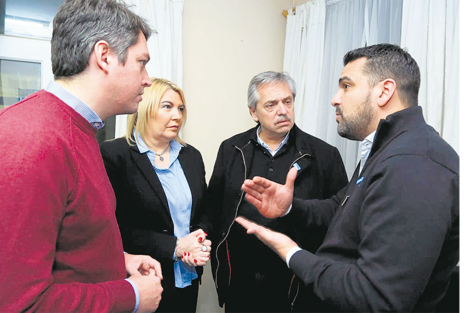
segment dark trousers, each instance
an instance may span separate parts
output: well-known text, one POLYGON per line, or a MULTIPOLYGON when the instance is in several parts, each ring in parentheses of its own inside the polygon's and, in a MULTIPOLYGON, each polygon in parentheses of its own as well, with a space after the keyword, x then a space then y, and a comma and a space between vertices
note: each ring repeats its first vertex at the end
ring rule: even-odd
POLYGON ((196 310, 198 294, 199 284, 199 279, 192 280, 192 285, 188 286, 184 288, 175 288, 175 291, 172 295, 168 296, 163 293, 162 299, 156 312, 190 312, 194 313, 196 310))
POLYGON ((229 287, 225 304, 225 312, 290 312, 290 304, 288 294, 288 285, 284 284, 286 286, 285 290, 276 284, 258 284, 250 281, 243 286, 233 286, 229 287))

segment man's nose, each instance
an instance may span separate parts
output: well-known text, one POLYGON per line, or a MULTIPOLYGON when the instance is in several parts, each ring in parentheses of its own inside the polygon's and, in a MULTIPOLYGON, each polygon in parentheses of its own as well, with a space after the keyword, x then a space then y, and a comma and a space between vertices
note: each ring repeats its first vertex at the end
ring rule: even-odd
POLYGON ((331 105, 334 107, 339 106, 341 103, 341 97, 339 89, 338 91, 333 97, 331 101, 331 105))
POLYGON ((150 78, 146 69, 145 68, 144 73, 142 81, 142 85, 145 87, 150 87, 152 83, 151 79, 150 78))
POLYGON ((287 109, 284 103, 280 102, 278 106, 278 109, 277 114, 280 115, 286 115, 287 113, 287 109))

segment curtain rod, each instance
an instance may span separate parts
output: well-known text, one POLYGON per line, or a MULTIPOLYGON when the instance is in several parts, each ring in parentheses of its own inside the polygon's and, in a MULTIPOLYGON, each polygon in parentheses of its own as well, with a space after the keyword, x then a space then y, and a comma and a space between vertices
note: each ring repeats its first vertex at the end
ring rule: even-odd
MULTIPOLYGON (((288 11, 287 10, 283 10, 282 13, 282 14, 286 19, 288 15, 288 11)), ((295 13, 296 7, 293 7, 292 10, 295 15, 295 13)))

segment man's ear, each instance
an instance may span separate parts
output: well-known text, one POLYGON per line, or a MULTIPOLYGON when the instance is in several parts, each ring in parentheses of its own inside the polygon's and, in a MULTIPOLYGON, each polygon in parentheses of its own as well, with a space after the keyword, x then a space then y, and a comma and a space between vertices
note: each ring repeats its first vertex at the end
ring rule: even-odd
POLYGON ((110 67, 110 61, 111 51, 109 45, 106 41, 102 40, 100 40, 95 44, 93 53, 95 62, 97 66, 107 74, 109 73, 110 67))
POLYGON ((383 107, 388 103, 395 93, 396 91, 396 83, 393 79, 389 78, 384 80, 378 84, 379 89, 380 93, 377 99, 377 103, 379 107, 383 107))
POLYGON ((255 110, 251 107, 249 107, 249 110, 251 115, 255 122, 258 122, 259 121, 257 115, 256 117, 256 113, 255 110))

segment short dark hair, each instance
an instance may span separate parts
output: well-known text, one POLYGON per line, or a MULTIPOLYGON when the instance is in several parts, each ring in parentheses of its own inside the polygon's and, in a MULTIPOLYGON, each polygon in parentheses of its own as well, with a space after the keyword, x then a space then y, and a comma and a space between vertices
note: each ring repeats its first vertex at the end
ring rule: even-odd
POLYGON ((393 79, 396 83, 399 97, 403 104, 408 107, 418 105, 418 96, 420 84, 420 73, 418 65, 408 52, 396 45, 390 44, 379 44, 370 46, 358 48, 349 52, 345 55, 343 60, 344 66, 351 62, 364 57, 367 59, 366 63, 364 67, 364 72, 368 77, 369 86, 372 87, 378 83, 388 78, 393 79))
POLYGON ((127 51, 129 47, 137 43, 141 31, 147 40, 152 31, 148 24, 140 17, 131 11, 126 4, 119 0, 65 0, 58 10, 53 22, 53 33, 51 43, 51 50, 52 68, 55 78, 72 76, 81 73, 87 67, 89 58, 97 41, 104 40, 109 44, 111 51, 117 55, 120 63, 125 64, 127 57, 127 51))

